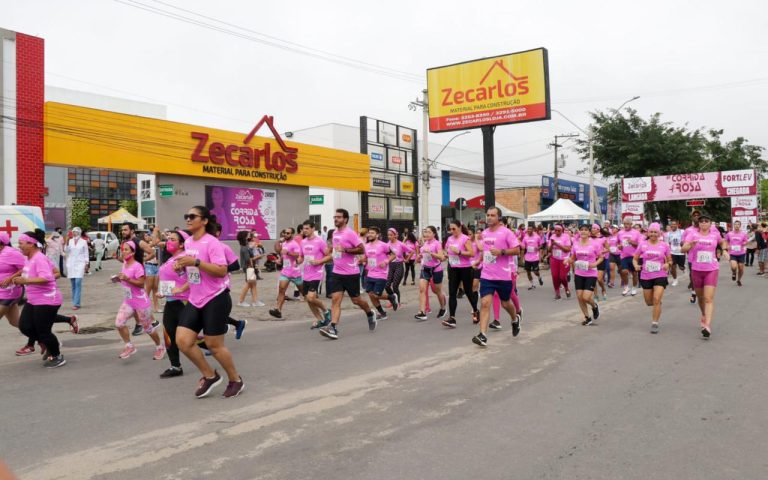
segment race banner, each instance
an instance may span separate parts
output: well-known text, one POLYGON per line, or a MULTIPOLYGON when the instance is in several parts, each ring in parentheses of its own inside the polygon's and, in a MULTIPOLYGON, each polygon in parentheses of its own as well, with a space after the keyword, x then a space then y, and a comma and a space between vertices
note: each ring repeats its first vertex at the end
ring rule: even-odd
POLYGON ((622 201, 627 202, 638 202, 680 200, 756 195, 757 191, 756 173, 753 169, 741 170, 646 177, 626 178, 622 179, 622 201))
POLYGON ((634 223, 644 223, 644 202, 622 202, 621 207, 621 220, 623 223, 625 219, 629 219, 634 223))
POLYGON ((206 205, 222 226, 221 240, 236 240, 238 232, 244 230, 256 232, 261 240, 276 240, 276 190, 250 188, 215 186, 206 185, 205 190, 206 205))

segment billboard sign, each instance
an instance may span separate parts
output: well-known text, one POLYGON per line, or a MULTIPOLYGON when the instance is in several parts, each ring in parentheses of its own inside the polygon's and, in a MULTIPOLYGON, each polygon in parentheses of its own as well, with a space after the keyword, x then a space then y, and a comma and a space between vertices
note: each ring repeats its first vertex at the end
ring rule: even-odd
POLYGON ((635 223, 642 223, 644 220, 644 202, 623 202, 621 205, 621 218, 622 222, 626 219, 628 219, 635 223))
POLYGON ((261 240, 273 240, 277 238, 276 215, 276 203, 277 191, 264 189, 205 185, 205 204, 215 216, 222 227, 221 240, 236 240, 237 232, 242 230, 255 231, 261 240))
POLYGON ((428 69, 427 75, 429 110, 429 129, 433 132, 438 132, 551 119, 548 71, 548 54, 545 48, 531 50, 428 69))
POLYGON ((756 195, 757 191, 756 172, 751 169, 741 170, 646 177, 624 178, 622 182, 622 201, 627 202, 635 202, 681 200, 756 195))
MULTIPOLYGON (((557 198, 564 198, 569 199, 580 205, 586 210, 590 209, 589 185, 585 183, 571 181, 560 178, 558 180, 558 194, 557 198)), ((554 195, 554 177, 550 176, 542 176, 542 184, 541 197, 548 200, 555 200, 554 195)), ((600 213, 607 214, 608 210, 608 192, 607 187, 595 186, 595 194, 597 198, 600 213)))

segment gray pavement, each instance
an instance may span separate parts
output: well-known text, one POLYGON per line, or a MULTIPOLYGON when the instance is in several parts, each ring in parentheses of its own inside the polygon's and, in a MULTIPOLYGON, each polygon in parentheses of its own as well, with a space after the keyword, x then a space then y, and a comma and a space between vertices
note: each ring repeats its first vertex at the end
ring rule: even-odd
MULTIPOLYGON (((491 332, 487 350, 473 346, 467 301, 459 301, 459 329, 446 331, 434 317, 423 323, 415 322, 415 287, 406 287, 406 305, 370 334, 363 314, 346 305, 339 341, 330 341, 309 330, 306 303, 290 302, 285 309, 286 322, 251 321, 242 340, 227 339, 248 388, 242 396, 225 400, 218 395, 197 401, 193 395, 198 375, 184 358, 185 376, 166 380, 157 378, 168 362, 153 361, 149 338, 140 336, 139 353, 127 361, 117 359, 120 343, 114 330, 88 335, 60 334, 68 366, 52 371, 41 368, 39 356, 17 358, 12 355, 24 339, 6 323, 0 324, 0 410, 0 455, 24 479, 132 479, 136 478, 319 479, 464 479, 468 478, 589 479, 756 479, 768 476, 765 448, 768 438, 768 375, 763 365, 767 340, 765 294, 768 283, 749 268, 743 288, 732 285, 728 272, 721 271, 712 340, 702 340, 698 331, 698 309, 690 304, 684 285, 667 289, 660 335, 649 334, 650 311, 638 297, 621 297, 617 289, 611 290, 597 326, 581 327, 575 299, 554 302, 549 284, 529 292, 523 279, 519 290, 525 312, 522 335, 513 339, 506 318, 502 332, 491 332)), ((117 263, 109 262, 106 270, 86 279, 84 308, 80 315, 85 326, 110 326, 121 296, 107 280, 117 263)), ((272 305, 276 277, 270 273, 260 285, 263 302, 272 305)), ((233 317, 268 319, 267 308, 235 309, 233 317)))

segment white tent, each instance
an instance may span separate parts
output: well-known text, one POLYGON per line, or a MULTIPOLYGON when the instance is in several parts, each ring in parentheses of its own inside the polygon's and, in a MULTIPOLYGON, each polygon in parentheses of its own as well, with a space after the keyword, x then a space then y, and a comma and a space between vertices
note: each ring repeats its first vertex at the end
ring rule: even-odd
POLYGON ((527 222, 559 221, 568 220, 589 220, 590 216, 589 212, 579 207, 570 200, 560 198, 554 204, 545 210, 531 215, 527 218, 527 222))
POLYGON ((521 220, 525 218, 525 217, 522 213, 509 209, 506 207, 502 205, 497 202, 497 203, 494 205, 500 209, 502 216, 512 217, 513 218, 521 220))

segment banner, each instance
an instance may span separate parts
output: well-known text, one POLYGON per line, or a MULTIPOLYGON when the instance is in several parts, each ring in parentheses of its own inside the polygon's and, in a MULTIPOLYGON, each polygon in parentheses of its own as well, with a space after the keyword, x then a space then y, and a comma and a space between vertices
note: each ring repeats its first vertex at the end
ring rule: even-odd
POLYGON ((758 199, 756 195, 752 196, 741 196, 731 197, 731 205, 732 209, 740 208, 745 209, 758 209, 758 199))
POLYGON ((622 200, 626 202, 638 202, 679 200, 756 195, 757 191, 757 184, 755 170, 741 170, 647 177, 627 178, 622 179, 622 200))
POLYGON ((644 223, 644 202, 622 202, 621 207, 621 219, 622 223, 626 218, 630 220, 634 223, 644 223))
POLYGON ((548 73, 548 55, 546 49, 540 48, 527 51, 470 61, 457 64, 427 69, 429 111, 429 130, 436 132, 551 119, 548 73))
POLYGON ((206 185, 205 190, 206 205, 216 217, 222 228, 221 240, 236 240, 237 232, 245 230, 256 232, 261 240, 273 240, 277 238, 276 215, 276 190, 249 188, 214 186, 206 185))

